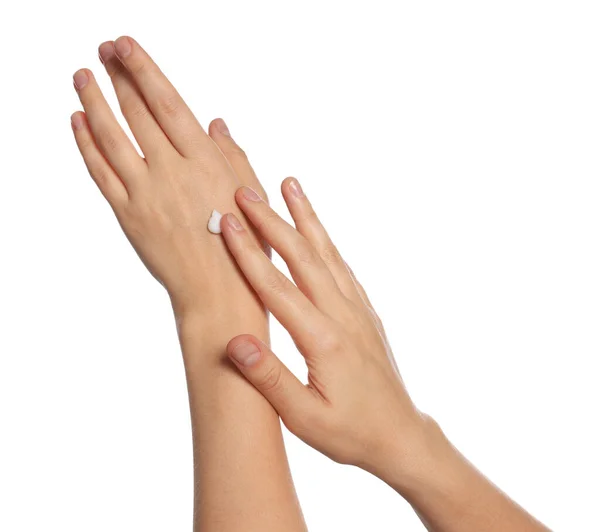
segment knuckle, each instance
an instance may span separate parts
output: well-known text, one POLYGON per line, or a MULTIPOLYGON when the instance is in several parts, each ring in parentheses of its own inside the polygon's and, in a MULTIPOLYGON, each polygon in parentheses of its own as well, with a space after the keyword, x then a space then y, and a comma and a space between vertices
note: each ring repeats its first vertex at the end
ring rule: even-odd
POLYGON ((318 255, 316 251, 309 243, 305 241, 301 241, 296 248, 296 253, 297 259, 301 264, 310 265, 314 265, 318 260, 318 255))
POLYGON ((334 353, 341 352, 343 348, 343 343, 340 337, 337 333, 333 332, 329 332, 329 333, 322 335, 319 341, 322 350, 327 353, 334 353))
POLYGON ((302 218, 304 222, 312 224, 319 224, 320 226, 320 222, 318 217, 314 209, 309 205, 307 207, 303 217, 302 218))
POLYGON ((107 153, 111 153, 117 150, 119 144, 115 137, 111 133, 107 131, 102 131, 98 136, 98 143, 102 150, 107 153))
POLYGON ((272 392, 277 390, 281 388, 282 374, 282 370, 280 366, 276 365, 271 365, 266 371, 260 378, 257 383, 257 387, 264 392, 272 392))
POLYGON ((113 80, 119 76, 117 75, 123 75, 124 71, 124 67, 119 60, 109 60, 105 65, 106 70, 109 77, 113 80))
POLYGON ((337 248, 331 243, 329 243, 320 250, 320 255, 323 261, 328 265, 336 265, 344 262, 337 248))
POLYGON ((238 145, 234 142, 232 142, 230 146, 227 148, 226 153, 228 157, 233 157, 242 158, 247 160, 249 158, 248 157, 245 151, 238 145))
POLYGON ((137 76, 147 71, 147 63, 144 61, 138 61, 134 63, 129 65, 129 68, 134 76, 137 76))
POLYGON ((180 107, 180 103, 178 97, 174 94, 165 94, 157 98, 157 105, 161 113, 165 115, 174 117, 179 114, 180 107))
POLYGON ((90 151, 94 144, 93 138, 89 135, 80 135, 77 140, 79 149, 82 154, 87 155, 90 151))
POLYGON ((95 183, 99 185, 99 186, 103 186, 108 180, 109 176, 107 170, 102 168, 96 168, 90 170, 90 174, 95 183))
POLYGON ((124 102, 123 106, 123 110, 124 114, 128 114, 133 117, 138 118, 144 118, 148 117, 151 113, 148 107, 145 103, 141 102, 130 102, 124 102))
POLYGON ((290 282, 284 275, 279 272, 276 272, 265 277, 265 285, 268 291, 273 293, 278 296, 280 296, 286 293, 290 282))

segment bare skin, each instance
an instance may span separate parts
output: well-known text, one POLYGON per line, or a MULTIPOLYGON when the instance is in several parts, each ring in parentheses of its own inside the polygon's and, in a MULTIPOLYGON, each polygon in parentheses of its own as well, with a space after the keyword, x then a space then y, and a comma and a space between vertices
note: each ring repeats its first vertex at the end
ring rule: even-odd
MULTIPOLYGON (((245 218, 233 200, 235 190, 243 184, 262 189, 242 150, 235 144, 222 120, 213 121, 207 134, 172 85, 139 44, 127 36, 101 44, 98 54, 112 80, 123 114, 145 157, 140 156, 115 118, 90 70, 80 69, 74 76, 74 84, 84 109, 71 117, 76 142, 91 176, 111 206, 123 230, 149 271, 166 289, 171 297, 184 359, 190 400, 194 445, 195 489, 194 529, 204 531, 256 531, 273 530, 302 531, 306 529, 290 475, 279 420, 271 405, 239 373, 226 357, 225 346, 231 337, 247 331, 268 344, 268 322, 265 310, 230 256, 223 240, 208 233, 206 226, 212 209, 236 212, 244 224, 245 218)), ((260 241, 252 235, 255 246, 260 241)))
POLYGON ((254 239, 232 212, 224 216, 221 223, 224 238, 235 259, 259 297, 288 331, 305 359, 308 370, 308 384, 304 385, 288 370, 261 340, 249 334, 237 336, 228 345, 229 355, 240 371, 273 405, 290 431, 310 445, 337 462, 355 465, 376 475, 391 486, 411 504, 429 530, 439 532, 521 531, 535 532, 548 530, 489 481, 454 448, 434 421, 415 407, 404 385, 382 325, 365 292, 334 246, 297 181, 289 178, 282 184, 282 193, 295 223, 295 228, 280 218, 256 192, 246 186, 235 192, 237 204, 261 235, 286 262, 295 284, 280 272, 257 246, 254 239))

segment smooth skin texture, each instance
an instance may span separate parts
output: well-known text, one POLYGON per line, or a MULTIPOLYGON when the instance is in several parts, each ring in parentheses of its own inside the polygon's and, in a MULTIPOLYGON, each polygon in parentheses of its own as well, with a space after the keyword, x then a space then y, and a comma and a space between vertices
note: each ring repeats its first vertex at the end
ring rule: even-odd
POLYGON ((493 485, 453 447, 433 420, 415 407, 402 381, 383 327, 366 294, 328 236, 297 180, 289 178, 282 183, 282 193, 296 226, 292 227, 275 213, 257 192, 246 186, 236 192, 236 203, 265 240, 286 262, 294 283, 279 271, 256 244, 252 235, 233 213, 226 214, 221 221, 223 236, 237 263, 260 298, 288 331, 304 358, 308 369, 308 384, 303 385, 260 339, 250 334, 239 335, 229 342, 227 352, 242 374, 269 400, 291 432, 335 461, 360 467, 381 478, 408 500, 429 530, 443 532, 544 531, 548 530, 493 485))
MULTIPOLYGON (((90 70, 84 68, 74 74, 74 85, 85 111, 72 114, 72 125, 76 142, 91 176, 113 210, 128 239, 152 275, 166 288, 173 305, 182 350, 190 400, 194 446, 195 487, 194 530, 215 531, 306 530, 291 478, 284 448, 279 419, 270 404, 239 374, 226 356, 225 347, 231 336, 249 331, 268 344, 268 321, 264 307, 237 268, 222 239, 208 233, 207 224, 212 209, 235 212, 246 223, 233 198, 235 190, 243 184, 262 189, 244 153, 232 139, 223 120, 214 120, 206 132, 160 69, 138 43, 128 36, 101 44, 98 52, 114 87, 123 114, 143 154, 142 158, 118 123, 90 70)), ((256 236, 251 237, 257 247, 261 246, 256 236)))

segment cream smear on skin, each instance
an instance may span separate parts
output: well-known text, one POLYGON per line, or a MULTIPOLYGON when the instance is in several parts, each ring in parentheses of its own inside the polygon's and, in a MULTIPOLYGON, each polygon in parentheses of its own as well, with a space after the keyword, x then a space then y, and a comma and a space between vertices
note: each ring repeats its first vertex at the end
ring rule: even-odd
POLYGON ((222 216, 217 210, 213 210, 211 214, 210 218, 208 222, 208 229, 210 233, 216 234, 220 234, 221 230, 220 223, 222 216))

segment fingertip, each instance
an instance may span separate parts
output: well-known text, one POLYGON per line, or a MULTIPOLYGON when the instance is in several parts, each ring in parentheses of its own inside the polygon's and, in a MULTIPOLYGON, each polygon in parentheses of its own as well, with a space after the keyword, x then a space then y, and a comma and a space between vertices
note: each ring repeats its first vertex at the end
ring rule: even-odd
POLYGON ((221 229, 224 234, 228 229, 237 232, 243 231, 243 227, 236 216, 232 213, 228 213, 223 215, 221 219, 221 229))
POLYGON ((283 182, 282 186, 285 186, 285 190, 290 193, 293 197, 298 198, 304 198, 305 196, 304 192, 297 178, 293 177, 289 177, 283 182))
POLYGON ((121 58, 127 58, 131 54, 133 47, 134 40, 130 36, 124 35, 116 39, 114 43, 115 51, 117 55, 121 58))
POLYGON ((262 354, 262 342, 261 342, 253 336, 249 334, 243 334, 231 339, 227 346, 227 354, 234 362, 243 367, 249 367, 257 363, 262 354))
POLYGON ((99 45, 98 49, 98 53, 100 61, 104 65, 116 55, 115 49, 115 45, 114 41, 105 41, 99 45))
POLYGON ((230 132, 225 122, 222 118, 214 118, 209 125, 209 135, 212 136, 216 133, 231 138, 230 132))
POLYGON ((228 353, 230 353, 236 346, 238 343, 248 341, 252 339, 252 335, 248 334, 240 334, 230 339, 226 347, 227 354, 228 353))
POLYGON ((91 78, 92 73, 88 68, 83 68, 76 71, 73 76, 73 83, 75 88, 78 92, 82 90, 85 86, 87 86, 91 78))
POLYGON ((77 111, 72 114, 70 118, 71 122, 71 125, 74 131, 78 131, 83 129, 85 126, 85 113, 81 111, 77 111))
POLYGON ((256 203, 262 201, 262 199, 256 191, 250 187, 245 185, 241 187, 236 191, 236 200, 247 201, 256 203))
POLYGON ((288 176, 282 181, 281 186, 281 190, 284 194, 289 188, 290 182, 294 180, 295 178, 291 176, 288 176))

